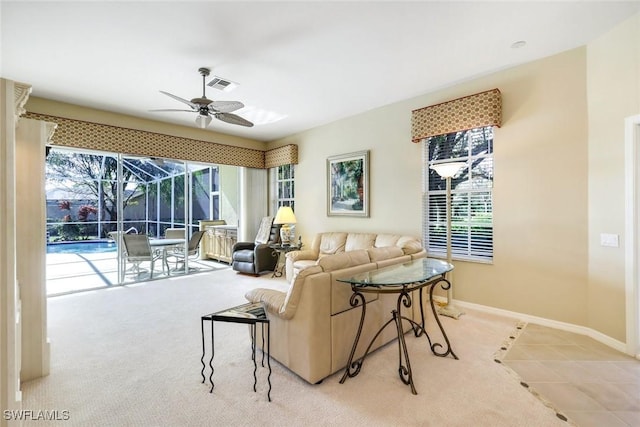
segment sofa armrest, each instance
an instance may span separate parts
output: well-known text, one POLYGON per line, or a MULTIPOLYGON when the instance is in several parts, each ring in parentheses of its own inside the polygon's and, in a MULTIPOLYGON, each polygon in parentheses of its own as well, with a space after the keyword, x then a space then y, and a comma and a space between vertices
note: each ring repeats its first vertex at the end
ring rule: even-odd
POLYGON ((319 256, 317 252, 313 250, 308 249, 306 250, 300 250, 288 252, 285 257, 285 276, 287 281, 290 282, 295 278, 294 265, 295 262, 300 260, 313 261, 317 261, 319 256))
POLYGON ((283 319, 287 320, 293 318, 296 312, 302 292, 305 279, 311 275, 324 272, 320 266, 313 266, 302 271, 290 286, 286 293, 272 289, 258 288, 251 290, 245 294, 245 298, 251 302, 263 302, 267 311, 283 319))
POLYGON ((260 288, 255 288, 245 294, 245 298, 252 303, 262 303, 267 311, 275 315, 279 316, 285 302, 286 294, 283 292, 272 289, 260 288))
POLYGON ((269 244, 259 244, 255 246, 254 253, 254 262, 256 266, 256 271, 274 270, 278 261, 278 253, 273 249, 269 247, 269 244))
POLYGON ((315 251, 311 250, 299 250, 297 251, 291 251, 286 254, 286 258, 292 262, 299 260, 318 260, 318 255, 315 251))

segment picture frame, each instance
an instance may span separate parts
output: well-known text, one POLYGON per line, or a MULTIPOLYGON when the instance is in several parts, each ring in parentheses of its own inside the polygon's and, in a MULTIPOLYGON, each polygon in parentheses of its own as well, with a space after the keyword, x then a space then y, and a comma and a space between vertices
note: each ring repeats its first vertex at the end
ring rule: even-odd
POLYGON ((369 150, 355 152, 333 156, 327 158, 327 216, 334 216, 369 217, 369 150))

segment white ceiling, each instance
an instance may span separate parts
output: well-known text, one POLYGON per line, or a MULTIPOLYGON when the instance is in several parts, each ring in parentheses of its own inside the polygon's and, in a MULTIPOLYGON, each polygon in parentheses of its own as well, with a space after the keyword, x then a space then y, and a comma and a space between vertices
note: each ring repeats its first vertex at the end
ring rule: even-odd
MULTIPOLYGON (((237 100, 255 109, 285 114, 286 118, 277 122, 246 128, 214 120, 208 129, 258 140, 269 141, 391 103, 442 88, 470 78, 584 45, 626 18, 640 11, 640 2, 581 1, 567 2, 474 2, 380 1, 280 2, 264 1, 242 2, 202 1, 140 2, 36 2, 3 0, 0 4, 1 30, 0 70, 2 77, 33 85, 34 96, 194 127, 195 112, 153 113, 151 109, 187 107, 160 93, 159 89, 189 99, 202 95, 202 82, 198 67, 212 67, 212 73, 241 84, 229 94, 207 87, 207 97, 217 100, 237 100), (528 41, 520 50, 509 47, 518 40, 528 41)), ((248 110, 238 110, 237 114, 253 120, 248 110)))

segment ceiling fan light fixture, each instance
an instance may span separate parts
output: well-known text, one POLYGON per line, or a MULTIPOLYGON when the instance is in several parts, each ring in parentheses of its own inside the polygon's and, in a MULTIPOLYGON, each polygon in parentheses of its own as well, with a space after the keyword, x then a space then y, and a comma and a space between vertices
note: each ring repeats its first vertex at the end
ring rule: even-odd
POLYGON ((207 115, 203 115, 199 114, 196 119, 196 123, 199 127, 203 129, 207 127, 211 122, 212 120, 211 116, 207 115))

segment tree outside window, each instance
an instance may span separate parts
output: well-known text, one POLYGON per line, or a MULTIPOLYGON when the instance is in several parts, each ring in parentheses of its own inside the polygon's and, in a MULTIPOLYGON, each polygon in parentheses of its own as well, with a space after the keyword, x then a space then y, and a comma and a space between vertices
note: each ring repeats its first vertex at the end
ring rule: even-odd
POLYGON ((493 255, 493 219, 492 198, 493 176, 493 127, 482 127, 469 130, 434 136, 424 140, 425 158, 424 166, 425 190, 423 197, 423 237, 430 255, 446 256, 446 181, 429 167, 434 164, 455 161, 467 164, 451 181, 452 195, 451 199, 452 215, 451 238, 452 256, 457 259, 491 262, 493 255))

